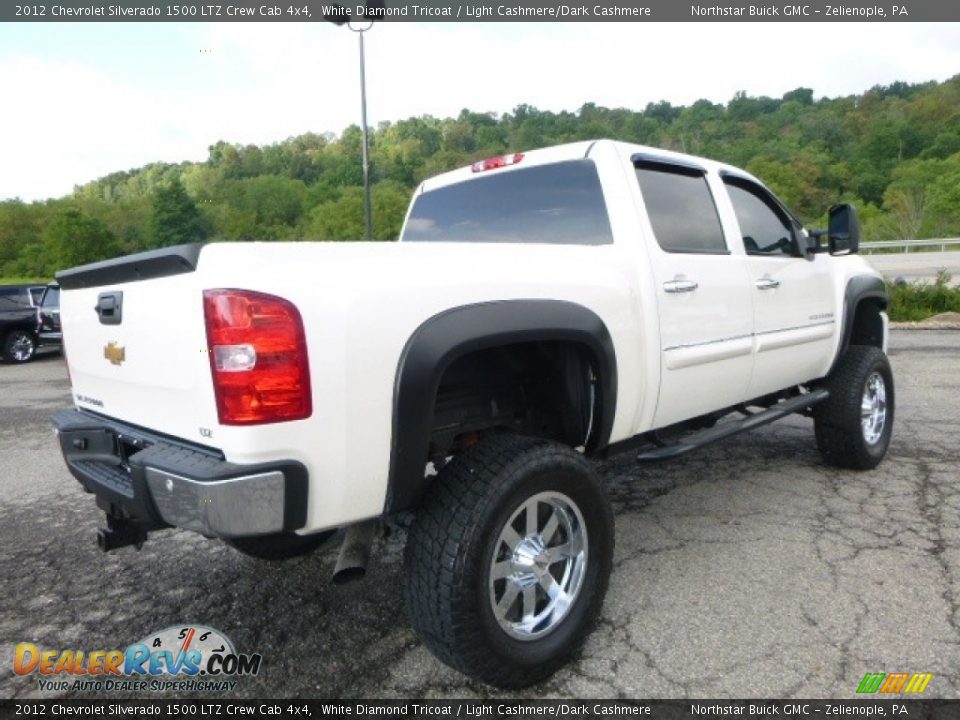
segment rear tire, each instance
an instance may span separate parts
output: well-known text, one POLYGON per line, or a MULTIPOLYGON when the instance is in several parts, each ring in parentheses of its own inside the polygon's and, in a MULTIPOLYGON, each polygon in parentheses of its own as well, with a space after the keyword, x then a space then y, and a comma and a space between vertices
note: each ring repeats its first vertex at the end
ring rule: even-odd
POLYGON ((875 468, 886 454, 891 439, 895 407, 894 382, 889 362, 883 350, 873 346, 853 345, 847 349, 824 386, 830 390, 830 397, 814 409, 816 442, 826 463, 840 467, 865 470, 875 468))
POLYGON ((334 529, 314 534, 302 536, 291 533, 226 539, 226 543, 245 555, 262 560, 277 561, 288 559, 304 555, 314 551, 333 535, 334 529))
POLYGON ((610 575, 614 543, 612 512, 592 465, 577 452, 557 443, 525 437, 495 436, 460 454, 436 477, 410 529, 405 553, 407 606, 412 625, 429 649, 443 662, 473 678, 504 688, 521 688, 551 676, 578 651, 599 615, 610 575))
POLYGON ((37 342, 33 334, 25 330, 14 330, 8 334, 4 340, 3 347, 3 357, 8 363, 19 364, 27 362, 33 359, 36 353, 37 342))

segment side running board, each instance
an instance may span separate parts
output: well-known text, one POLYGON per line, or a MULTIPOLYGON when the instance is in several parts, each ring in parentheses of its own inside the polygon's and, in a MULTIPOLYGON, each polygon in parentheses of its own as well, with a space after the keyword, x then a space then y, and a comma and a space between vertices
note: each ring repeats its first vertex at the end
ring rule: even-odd
POLYGON ((754 413, 737 421, 731 421, 687 436, 678 442, 644 451, 638 454, 637 458, 639 462, 657 461, 671 459, 733 435, 770 423, 785 416, 808 408, 829 398, 829 391, 823 387, 781 402, 765 410, 754 413))

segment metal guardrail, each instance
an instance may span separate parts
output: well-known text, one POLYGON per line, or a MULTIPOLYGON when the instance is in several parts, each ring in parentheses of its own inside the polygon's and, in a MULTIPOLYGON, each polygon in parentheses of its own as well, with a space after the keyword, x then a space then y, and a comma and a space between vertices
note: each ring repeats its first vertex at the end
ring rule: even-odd
POLYGON ((946 251, 948 246, 960 245, 960 238, 944 238, 940 239, 908 240, 891 240, 868 242, 860 243, 860 252, 870 252, 871 250, 890 249, 900 249, 901 252, 908 252, 912 248, 933 248, 938 247, 942 252, 946 251))

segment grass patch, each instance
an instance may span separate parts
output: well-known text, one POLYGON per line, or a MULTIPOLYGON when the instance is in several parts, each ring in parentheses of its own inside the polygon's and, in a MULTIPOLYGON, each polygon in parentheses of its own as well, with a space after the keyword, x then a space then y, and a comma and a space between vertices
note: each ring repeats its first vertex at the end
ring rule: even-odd
POLYGON ((0 285, 27 285, 25 284, 34 285, 45 285, 52 280, 40 279, 33 277, 0 277, 0 285))
POLYGON ((934 283, 911 282, 899 285, 887 279, 887 287, 890 297, 888 312, 892 321, 920 321, 944 312, 960 312, 960 288, 950 286, 951 277, 946 271, 940 271, 934 283))

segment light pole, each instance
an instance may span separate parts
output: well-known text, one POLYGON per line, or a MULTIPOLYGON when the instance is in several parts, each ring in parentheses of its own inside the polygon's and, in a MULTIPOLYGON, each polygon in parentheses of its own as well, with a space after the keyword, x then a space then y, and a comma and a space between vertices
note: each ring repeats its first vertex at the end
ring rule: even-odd
POLYGON ((369 150, 366 99, 365 68, 364 33, 372 27, 374 21, 364 21, 356 22, 351 20, 348 24, 349 29, 359 35, 360 71, 362 138, 362 160, 364 195, 364 213, 366 240, 372 240, 372 213, 369 174, 369 150))
POLYGON ((362 161, 363 169, 365 232, 367 240, 372 240, 372 213, 369 171, 369 148, 366 103, 364 33, 371 28, 376 17, 382 17, 385 10, 385 0, 367 0, 363 6, 356 5, 359 17, 355 20, 351 18, 351 10, 335 3, 327 7, 324 19, 337 25, 347 24, 350 30, 359 34, 362 138, 362 161))

